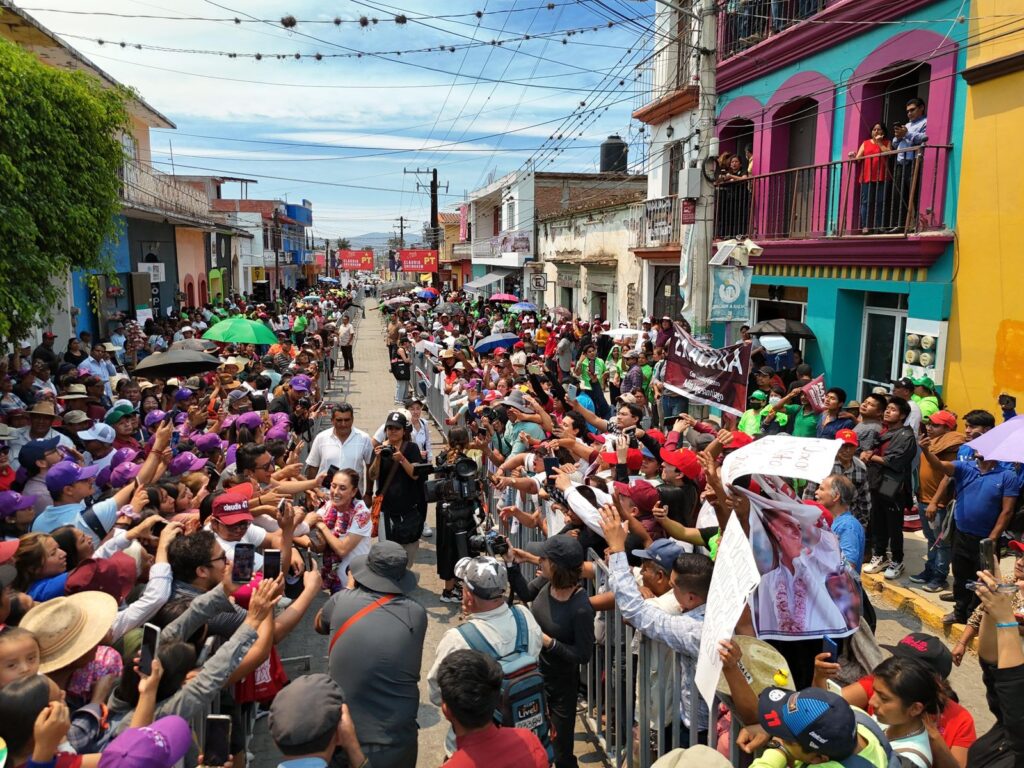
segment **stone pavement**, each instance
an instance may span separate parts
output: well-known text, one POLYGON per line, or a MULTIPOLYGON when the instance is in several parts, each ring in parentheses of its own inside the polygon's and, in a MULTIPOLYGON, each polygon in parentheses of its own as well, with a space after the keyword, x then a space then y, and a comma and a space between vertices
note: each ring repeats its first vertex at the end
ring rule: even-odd
MULTIPOLYGON (((355 370, 350 374, 339 372, 333 389, 325 396, 328 403, 348 400, 355 408, 355 426, 372 434, 394 407, 395 383, 390 373, 388 356, 378 312, 372 309, 375 300, 368 299, 365 319, 357 321, 357 334, 354 351, 355 370)), ((460 622, 460 607, 456 604, 442 603, 439 599, 443 583, 436 576, 435 548, 432 539, 422 539, 414 569, 419 583, 412 595, 426 607, 428 622, 421 672, 419 722, 420 727, 418 768, 439 768, 444 761, 444 742, 448 724, 437 708, 429 702, 425 677, 434 659, 434 650, 445 631, 460 622)), ((287 671, 293 678, 305 672, 305 657, 309 657, 309 670, 325 673, 327 639, 312 630, 312 616, 326 600, 325 596, 318 599, 303 622, 279 647, 287 671)), ((274 768, 281 757, 268 735, 265 718, 258 721, 250 751, 255 755, 254 768, 274 768)), ((600 759, 582 726, 578 722, 577 751, 583 764, 597 764, 600 759)), ((438 431, 432 428, 431 433, 435 454, 443 445, 443 439, 438 431)), ((432 508, 427 516, 430 526, 436 525, 432 508)))

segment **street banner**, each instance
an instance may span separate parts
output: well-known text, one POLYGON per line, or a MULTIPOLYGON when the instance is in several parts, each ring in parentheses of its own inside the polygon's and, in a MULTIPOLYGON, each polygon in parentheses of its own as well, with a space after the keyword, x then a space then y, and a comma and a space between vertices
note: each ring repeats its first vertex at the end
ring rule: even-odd
POLYGON ((749 597, 760 581, 760 576, 751 546, 736 515, 731 514, 718 548, 712 579, 706 602, 706 610, 701 633, 701 639, 695 674, 695 683, 709 709, 712 705, 722 667, 718 646, 721 641, 732 639, 735 628, 749 597))
POLYGON ((728 454, 723 461, 721 473, 724 485, 731 485, 740 477, 753 474, 770 475, 786 478, 798 478, 818 483, 831 473, 841 441, 813 438, 799 438, 788 435, 767 435, 728 454))
MULTIPOLYGON (((819 639, 824 635, 837 638, 850 635, 858 629, 862 610, 861 587, 842 555, 838 540, 816 505, 778 498, 768 499, 741 488, 735 488, 750 499, 749 529, 750 543, 761 579, 751 602, 753 620, 758 638, 766 640, 819 639)), ((794 442, 806 439, 790 437, 794 442)))
POLYGON ((469 238, 469 228, 468 224, 469 208, 469 204, 462 204, 459 208, 459 242, 466 242, 469 238))
POLYGON ((749 295, 753 271, 752 267, 711 266, 712 290, 711 303, 709 311, 709 322, 747 322, 749 318, 749 295))
POLYGON ((665 375, 665 387, 696 402, 720 408, 723 411, 740 417, 746 408, 747 388, 750 361, 751 345, 742 343, 720 348, 716 348, 700 343, 684 330, 680 324, 675 323, 675 333, 667 343, 665 375))
POLYGON ((819 375, 809 383, 800 388, 806 397, 809 404, 816 414, 825 411, 824 398, 826 393, 823 375, 819 375))
POLYGON ((401 263, 401 270, 407 272, 438 272, 438 253, 436 250, 418 249, 406 249, 398 251, 398 255, 401 263))
POLYGON ((355 271, 372 271, 374 267, 374 254, 372 250, 368 249, 364 250, 342 250, 338 251, 341 267, 346 270, 355 271))

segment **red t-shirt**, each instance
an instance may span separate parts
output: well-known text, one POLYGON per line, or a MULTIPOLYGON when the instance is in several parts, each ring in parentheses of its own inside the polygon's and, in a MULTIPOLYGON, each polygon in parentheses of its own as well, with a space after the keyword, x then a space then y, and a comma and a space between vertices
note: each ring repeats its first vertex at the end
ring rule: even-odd
POLYGON ((2 471, 0 471, 0 491, 9 491, 16 477, 16 472, 8 466, 2 471))
POLYGON ((492 724, 479 731, 456 738, 457 750, 448 761, 443 764, 444 768, 548 768, 549 764, 547 753, 537 736, 532 731, 522 728, 499 728, 492 724))
MULTIPOLYGON (((977 739, 973 717, 967 710, 953 700, 949 700, 940 715, 938 723, 938 728, 948 748, 959 747, 968 748, 977 739)), ((868 697, 869 703, 873 693, 873 676, 869 675, 860 679, 858 683, 864 690, 868 697)), ((873 710, 869 704, 866 710, 869 714, 873 714, 873 710)))

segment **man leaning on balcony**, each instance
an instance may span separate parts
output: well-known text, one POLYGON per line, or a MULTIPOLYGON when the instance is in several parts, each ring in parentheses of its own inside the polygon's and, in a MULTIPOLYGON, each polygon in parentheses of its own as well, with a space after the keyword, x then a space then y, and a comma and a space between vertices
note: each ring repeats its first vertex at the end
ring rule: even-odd
POLYGON ((920 186, 917 182, 923 152, 911 148, 923 146, 927 141, 927 127, 926 106, 923 100, 915 97, 908 100, 906 105, 907 123, 894 125, 893 147, 897 151, 894 175, 896 201, 893 210, 894 217, 891 226, 897 230, 906 228, 908 232, 914 229, 914 219, 916 215, 916 202, 920 192, 920 186))

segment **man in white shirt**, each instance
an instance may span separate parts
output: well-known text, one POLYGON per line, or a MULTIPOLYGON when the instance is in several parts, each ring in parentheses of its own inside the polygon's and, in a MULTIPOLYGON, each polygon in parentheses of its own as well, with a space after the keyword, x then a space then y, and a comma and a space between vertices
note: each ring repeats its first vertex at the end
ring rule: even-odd
POLYGON ((342 316, 341 324, 337 329, 338 341, 343 359, 343 370, 352 370, 354 366, 353 361, 352 348, 355 337, 355 328, 352 324, 348 315, 346 314, 342 316))
POLYGON ((360 475, 360 492, 373 488, 367 473, 373 458, 373 446, 370 436, 365 432, 354 427, 354 411, 349 403, 339 403, 332 408, 332 426, 316 435, 311 444, 306 463, 306 478, 311 479, 333 466, 337 469, 350 468, 360 475))

